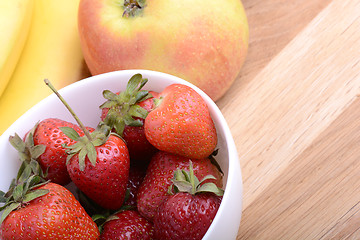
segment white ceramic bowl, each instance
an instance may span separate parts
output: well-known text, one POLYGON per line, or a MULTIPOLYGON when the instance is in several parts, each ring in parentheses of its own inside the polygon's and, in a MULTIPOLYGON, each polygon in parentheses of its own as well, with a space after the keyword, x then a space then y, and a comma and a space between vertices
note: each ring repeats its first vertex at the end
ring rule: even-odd
MULTIPOLYGON (((185 84, 194 88, 204 99, 208 105, 212 117, 215 123, 218 135, 218 146, 219 152, 216 158, 224 172, 225 193, 221 205, 213 222, 203 239, 210 240, 229 239, 236 239, 237 234, 240 223, 242 210, 242 178, 238 155, 235 144, 228 126, 222 114, 217 106, 203 91, 191 84, 181 79, 174 76, 158 72, 145 70, 126 70, 107 73, 95 76, 79 81, 64 88, 59 91, 64 98, 71 106, 85 125, 95 127, 99 120, 100 112, 98 106, 104 102, 102 94, 103 90, 108 89, 114 91, 118 91, 125 88, 130 77, 137 73, 141 73, 144 77, 150 79, 143 89, 156 91, 160 92, 168 85, 175 83, 185 84)), ((20 164, 17 153, 8 141, 9 136, 18 133, 21 137, 40 120, 51 117, 55 117, 75 123, 75 121, 71 115, 56 96, 53 94, 40 102, 28 111, 7 129, 0 137, 0 190, 7 191, 12 179, 16 176, 20 164)), ((45 84, 43 88, 48 88, 45 84)))

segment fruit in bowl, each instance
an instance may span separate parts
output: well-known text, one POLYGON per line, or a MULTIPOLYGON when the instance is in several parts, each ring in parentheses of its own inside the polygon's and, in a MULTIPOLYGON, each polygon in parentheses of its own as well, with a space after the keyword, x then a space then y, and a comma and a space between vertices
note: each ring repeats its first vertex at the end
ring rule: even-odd
MULTIPOLYGON (((136 208, 140 214, 134 214, 150 223, 161 223, 160 216, 164 218, 168 209, 164 203, 170 201, 166 194, 173 196, 187 195, 176 191, 183 192, 184 187, 190 192, 198 190, 207 183, 215 187, 215 192, 221 188, 225 190, 213 194, 214 198, 215 212, 210 220, 211 224, 204 233, 203 239, 235 239, 240 222, 242 205, 242 186, 241 173, 236 148, 229 129, 224 118, 214 102, 198 88, 188 82, 173 76, 158 72, 143 70, 125 70, 94 76, 66 87, 58 91, 71 107, 84 126, 88 126, 88 134, 95 138, 101 134, 94 134, 99 126, 106 125, 103 132, 114 131, 113 138, 117 141, 110 146, 120 146, 125 139, 121 137, 128 127, 126 123, 134 121, 133 125, 143 126, 145 136, 156 149, 151 158, 140 164, 133 165, 125 160, 122 166, 127 167, 124 174, 129 180, 132 175, 132 168, 140 168, 140 176, 144 176, 144 180, 129 189, 137 189, 137 204, 136 208), (161 126, 155 125, 166 112, 160 111, 163 103, 169 106, 170 102, 183 99, 179 95, 172 99, 168 97, 172 95, 167 92, 175 86, 178 91, 190 92, 190 97, 205 102, 204 109, 198 114, 203 114, 201 126, 206 126, 196 138, 196 133, 189 134, 195 138, 182 140, 183 132, 175 137, 181 142, 195 144, 200 141, 206 140, 208 144, 200 144, 197 149, 189 148, 185 151, 174 146, 169 147, 165 144, 169 141, 162 130, 172 123, 168 116, 161 126), (115 106, 118 99, 122 99, 129 88, 131 92, 138 91, 136 99, 142 102, 154 99, 147 114, 136 106, 131 118, 123 121, 115 121, 117 115, 110 110, 115 106), (149 207, 145 197, 152 193, 145 191, 153 188, 141 185, 145 182, 153 184, 160 179, 167 180, 166 185, 171 194, 163 191, 164 199, 159 201, 158 209, 162 208, 165 214, 159 214, 157 210, 152 215, 147 215, 149 207), (157 178, 153 181, 147 172, 153 172, 150 167, 156 161, 168 163, 172 161, 178 161, 177 165, 173 164, 170 176, 157 178), (127 85, 128 80, 139 75, 148 80, 142 89, 150 90, 151 96, 145 91, 139 89, 137 84, 127 85), (221 175, 216 166, 204 160, 216 150, 214 158, 222 171, 221 175), (200 170, 204 168, 202 164, 208 165, 210 170, 202 174, 200 170), (143 112, 146 116, 143 125, 139 122, 143 112), (210 114, 211 121, 205 120, 206 114, 210 114), (184 163, 184 158, 187 165, 183 168, 177 167, 184 163), (142 168, 143 164, 149 165, 147 169, 142 168), (102 117, 103 111, 108 112, 102 117), (211 137, 205 138, 204 134, 211 137)), ((15 122, 0 138, 0 190, 6 193, 11 183, 12 179, 16 177, 21 164, 18 153, 10 143, 8 138, 17 133, 20 139, 26 136, 36 136, 36 130, 30 131, 38 122, 38 128, 44 119, 59 119, 73 124, 77 123, 61 101, 53 94, 36 105, 15 122)), ((72 183, 66 185, 76 196, 89 214, 99 209, 109 209, 108 205, 90 197, 90 193, 84 188, 79 191, 76 179, 84 179, 71 172, 72 183), (88 202, 94 203, 89 207, 88 202)), ((66 152, 69 157, 68 169, 73 158, 84 159, 90 159, 89 154, 75 152, 66 152)), ((61 129, 62 134, 68 134, 71 139, 84 138, 83 134, 67 133, 67 127, 61 129)), ((79 167, 78 172, 93 166, 87 160, 85 166, 79 167)), ((121 206, 126 197, 121 194, 116 197, 121 206)), ((104 223, 103 228, 119 218, 111 215, 112 220, 104 223)), ((181 107, 177 111, 184 115, 191 115, 193 111, 186 110, 181 113, 181 107)), ((50 171, 50 167, 44 169, 45 177, 50 171)), ((66 145, 70 148, 76 144, 70 144, 70 139, 66 145)), ((96 165, 102 160, 96 159, 96 165)), ((116 205, 112 210, 120 208, 116 205)), ((35 189, 40 191, 43 186, 35 189)), ((101 172, 93 175, 100 176, 101 172)), ((78 151, 82 147, 77 145, 78 151)), ((124 141, 130 144, 130 140, 124 141)), ((104 194, 106 186, 103 186, 104 194)), ((110 203, 117 201, 113 199, 110 203)))

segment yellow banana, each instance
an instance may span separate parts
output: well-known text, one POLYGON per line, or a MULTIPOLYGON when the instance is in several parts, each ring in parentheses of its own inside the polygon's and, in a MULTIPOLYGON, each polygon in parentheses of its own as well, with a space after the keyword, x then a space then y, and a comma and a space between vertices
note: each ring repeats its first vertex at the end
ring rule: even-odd
POLYGON ((0 135, 19 117, 26 111, 42 99, 51 94, 50 89, 44 84, 43 79, 48 78, 57 89, 58 89, 90 75, 84 62, 78 35, 77 20, 77 15, 79 0, 35 0, 34 10, 32 23, 28 38, 20 59, 12 77, 0 99, 0 135))
POLYGON ((0 37, 0 96, 1 96, 12 74, 19 59, 21 53, 24 47, 27 36, 30 28, 31 18, 32 17, 34 1, 32 0, 0 0, 0 30, 1 28, 0 37))

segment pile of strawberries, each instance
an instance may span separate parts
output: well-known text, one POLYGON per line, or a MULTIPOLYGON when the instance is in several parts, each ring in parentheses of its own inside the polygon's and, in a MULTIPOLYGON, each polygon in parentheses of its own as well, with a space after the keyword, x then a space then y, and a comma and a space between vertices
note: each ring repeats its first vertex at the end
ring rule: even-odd
POLYGON ((55 118, 42 119, 22 138, 16 134, 8 140, 18 151, 22 164, 17 175, 6 194, 0 191, 0 202, 5 203, 0 209, 2 215, 0 222, 0 239, 159 239, 202 239, 216 214, 222 199, 222 172, 215 160, 217 140, 217 133, 206 104, 199 94, 190 87, 180 84, 172 84, 159 93, 142 90, 147 81, 140 74, 136 74, 129 80, 126 90, 115 93, 108 90, 103 91, 104 102, 100 107, 102 111, 97 128, 84 126, 62 97, 47 83, 59 97, 76 119, 77 125, 55 118), (76 185, 77 198, 66 188, 70 185, 76 185))

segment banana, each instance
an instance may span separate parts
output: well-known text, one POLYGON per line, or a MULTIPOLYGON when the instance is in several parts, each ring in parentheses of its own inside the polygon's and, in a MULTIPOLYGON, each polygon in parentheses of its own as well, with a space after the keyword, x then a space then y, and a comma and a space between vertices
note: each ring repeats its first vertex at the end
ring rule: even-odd
POLYGON ((33 10, 34 0, 0 0, 0 26, 1 30, 0 37, 0 96, 1 96, 12 74, 19 59, 21 53, 23 49, 29 32, 30 26, 33 10))
POLYGON ((77 25, 77 13, 80 0, 35 0, 34 10, 32 23, 28 38, 20 59, 12 76, 4 92, 0 98, 0 135, 19 117, 30 108, 42 99, 51 94, 51 90, 45 85, 43 80, 46 78, 50 80, 55 87, 59 89, 67 85, 84 78, 90 76, 89 72, 84 61, 81 49, 77 25))

